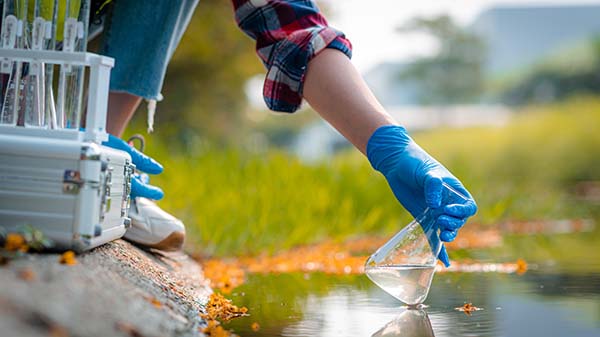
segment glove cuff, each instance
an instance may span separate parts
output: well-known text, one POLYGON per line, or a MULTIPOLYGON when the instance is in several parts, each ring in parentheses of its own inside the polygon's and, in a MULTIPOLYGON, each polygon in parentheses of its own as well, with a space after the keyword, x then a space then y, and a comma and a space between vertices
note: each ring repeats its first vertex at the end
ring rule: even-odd
POLYGON ((409 137, 405 128, 401 126, 393 125, 386 125, 376 129, 368 141, 366 149, 367 157, 373 168, 385 175, 395 166, 396 160, 405 150, 409 144, 414 141, 409 137))

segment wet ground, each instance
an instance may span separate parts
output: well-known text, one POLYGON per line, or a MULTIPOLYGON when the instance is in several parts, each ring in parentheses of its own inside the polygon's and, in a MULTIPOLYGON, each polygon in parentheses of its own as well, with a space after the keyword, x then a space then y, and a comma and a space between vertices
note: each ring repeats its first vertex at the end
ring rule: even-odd
MULTIPOLYGON (((529 258, 529 269, 525 274, 488 272, 464 273, 436 273, 426 303, 428 307, 423 311, 409 311, 399 302, 375 286, 363 275, 336 276, 318 273, 249 274, 246 283, 237 288, 228 296, 234 303, 248 307, 251 316, 237 319, 224 325, 240 336, 439 336, 568 336, 577 337, 600 336, 600 253, 593 256, 573 253, 572 247, 551 247, 559 255, 581 256, 565 261, 554 257, 532 260, 530 256, 537 256, 541 247, 538 241, 535 254, 522 251, 504 254, 529 258), (469 302, 483 310, 468 315, 454 309, 469 302), (560 249, 571 249, 569 253, 560 249)), ((563 240, 558 239, 551 242, 574 242, 572 238, 563 240)))

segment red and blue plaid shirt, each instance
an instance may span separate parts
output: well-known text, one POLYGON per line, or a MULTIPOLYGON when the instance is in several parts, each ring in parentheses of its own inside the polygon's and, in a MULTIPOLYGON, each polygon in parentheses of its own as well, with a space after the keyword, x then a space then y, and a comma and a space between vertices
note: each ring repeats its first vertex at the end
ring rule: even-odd
POLYGON ((233 0, 236 21, 241 29, 248 35, 256 40, 256 51, 267 69, 263 92, 264 99, 267 105, 271 110, 285 112, 294 112, 300 107, 302 100, 302 93, 304 78, 309 61, 320 52, 326 48, 331 48, 339 50, 351 58, 351 42, 346 39, 343 33, 328 26, 326 19, 321 15, 315 3, 308 0, 287 1, 279 0, 233 0))

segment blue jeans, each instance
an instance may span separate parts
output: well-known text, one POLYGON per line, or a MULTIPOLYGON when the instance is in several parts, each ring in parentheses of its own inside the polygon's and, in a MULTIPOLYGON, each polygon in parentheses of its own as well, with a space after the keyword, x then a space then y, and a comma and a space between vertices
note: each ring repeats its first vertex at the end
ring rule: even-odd
POLYGON ((116 0, 111 15, 108 16, 105 26, 103 44, 99 53, 115 58, 115 66, 111 74, 110 91, 125 92, 151 100, 162 100, 161 90, 168 64, 190 21, 198 0, 116 0))

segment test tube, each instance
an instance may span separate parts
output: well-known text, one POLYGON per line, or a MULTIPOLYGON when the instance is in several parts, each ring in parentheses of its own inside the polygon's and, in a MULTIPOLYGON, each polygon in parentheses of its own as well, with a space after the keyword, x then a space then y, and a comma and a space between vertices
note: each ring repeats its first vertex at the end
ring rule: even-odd
MULTIPOLYGON (((29 64, 29 70, 24 87, 25 89, 24 101, 25 115, 24 125, 27 127, 47 127, 46 116, 46 97, 47 93, 46 88, 46 66, 44 62, 40 62, 34 61, 29 64)), ((32 50, 44 50, 48 48, 47 40, 50 40, 52 28, 51 26, 53 9, 46 4, 41 0, 35 0, 33 15, 33 20, 31 25, 30 34, 31 39, 29 45, 32 50)))
MULTIPOLYGON (((47 119, 48 126, 52 129, 58 128, 58 120, 54 95, 54 64, 45 64, 45 78, 46 82, 45 87, 46 94, 45 95, 45 112, 47 119)), ((42 7, 44 13, 48 12, 50 23, 50 39, 46 41, 46 50, 54 50, 56 47, 56 36, 59 6, 58 5, 58 0, 54 0, 52 3, 50 8, 46 8, 42 7)))
MULTIPOLYGON (((83 90, 85 70, 84 66, 65 64, 60 67, 57 110, 59 127, 79 129, 81 121, 83 90)), ((66 3, 64 28, 63 31, 63 51, 70 52, 83 52, 87 46, 87 26, 89 19, 89 11, 90 5, 89 0, 67 0, 66 3)))
MULTIPOLYGON (((19 111, 19 93, 21 84, 22 62, 5 59, 0 61, 1 87, 1 97, 2 105, 0 111, 0 124, 11 125, 16 125, 19 111)), ((24 48, 23 33, 23 21, 26 17, 27 11, 27 2, 22 0, 5 0, 3 6, 2 41, 2 47, 7 49, 20 48, 24 48)))

